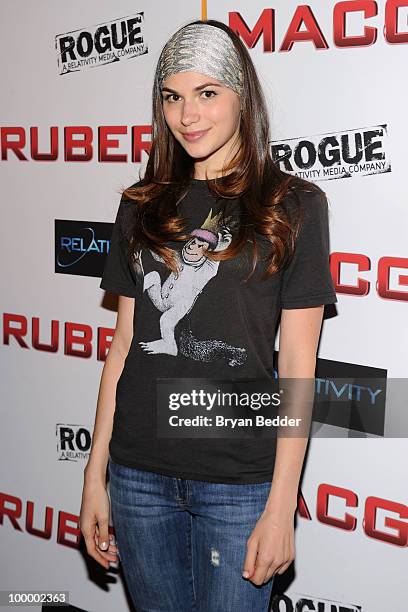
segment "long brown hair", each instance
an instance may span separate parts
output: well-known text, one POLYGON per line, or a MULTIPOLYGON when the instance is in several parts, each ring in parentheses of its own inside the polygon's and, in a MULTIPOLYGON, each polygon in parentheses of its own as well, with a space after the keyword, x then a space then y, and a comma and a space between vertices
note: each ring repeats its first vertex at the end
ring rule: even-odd
MULTIPOLYGON (((205 23, 224 30, 231 39, 240 57, 243 73, 242 111, 239 129, 240 147, 233 159, 222 170, 222 182, 214 181, 207 183, 212 194, 226 202, 231 199, 239 198, 241 209, 240 225, 231 243, 225 250, 216 252, 206 251, 206 257, 217 261, 235 258, 250 242, 252 249, 252 275, 259 259, 259 252, 256 237, 257 233, 263 235, 271 245, 262 279, 272 275, 291 257, 301 221, 301 201, 297 194, 299 190, 322 191, 316 184, 281 171, 272 158, 269 146, 269 122, 266 104, 261 85, 250 55, 238 35, 225 24, 219 21, 210 19, 191 22, 195 24, 205 23), (297 205, 293 216, 282 204, 289 194, 293 195, 297 205)), ((132 213, 125 233, 128 243, 128 253, 131 258, 136 248, 147 248, 161 256, 168 268, 177 274, 177 266, 173 250, 164 244, 173 241, 185 241, 190 237, 185 232, 183 220, 177 213, 177 205, 187 194, 190 182, 194 175, 194 160, 173 136, 166 123, 163 111, 161 93, 158 82, 158 61, 152 93, 152 142, 144 177, 135 185, 123 190, 122 194, 125 199, 132 201, 132 213)))

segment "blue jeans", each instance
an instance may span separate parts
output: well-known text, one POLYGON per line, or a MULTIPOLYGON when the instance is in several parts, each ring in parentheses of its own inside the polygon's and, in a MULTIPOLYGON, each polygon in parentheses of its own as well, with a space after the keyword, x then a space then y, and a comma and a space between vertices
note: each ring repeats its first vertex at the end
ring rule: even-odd
POLYGON ((112 519, 124 578, 137 612, 267 612, 274 578, 259 586, 241 576, 246 553, 246 543, 267 501, 271 483, 249 484, 221 484, 169 476, 119 465, 109 458, 110 492, 112 519))

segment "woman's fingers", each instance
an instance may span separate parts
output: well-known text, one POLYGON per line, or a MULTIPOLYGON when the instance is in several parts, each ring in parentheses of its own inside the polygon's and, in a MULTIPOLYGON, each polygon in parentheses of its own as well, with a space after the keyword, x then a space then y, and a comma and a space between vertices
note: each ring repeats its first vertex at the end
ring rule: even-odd
POLYGON ((99 531, 97 524, 90 524, 88 525, 82 525, 82 531, 88 554, 96 561, 106 569, 109 569, 111 563, 116 563, 118 559, 116 546, 110 545, 107 551, 102 551, 98 545, 99 541, 98 535, 99 531))
POLYGON ((93 558, 100 564, 107 569, 109 569, 109 560, 103 555, 107 554, 100 551, 95 541, 95 532, 94 527, 90 526, 88 527, 82 527, 82 531, 86 546, 87 551, 89 555, 93 558))
POLYGON ((97 544, 100 551, 108 551, 109 547, 110 538, 109 537, 109 533, 108 516, 98 516, 97 519, 97 544))
POLYGON ((246 548, 246 554, 242 570, 242 574, 244 578, 250 578, 253 574, 255 570, 255 565, 257 553, 258 545, 258 539, 250 537, 247 541, 246 548))
POLYGON ((100 549, 99 544, 99 538, 97 533, 97 529, 95 529, 94 540, 99 553, 106 559, 109 561, 116 562, 118 559, 118 550, 116 546, 112 543, 113 539, 113 536, 110 536, 110 542, 108 549, 105 551, 100 549))
POLYGON ((109 502, 109 498, 105 487, 99 484, 92 483, 91 481, 85 481, 82 498, 80 517, 80 528, 84 537, 88 554, 104 567, 109 570, 109 564, 118 562, 118 551, 113 541, 113 534, 109 534, 109 519, 110 513, 109 502))

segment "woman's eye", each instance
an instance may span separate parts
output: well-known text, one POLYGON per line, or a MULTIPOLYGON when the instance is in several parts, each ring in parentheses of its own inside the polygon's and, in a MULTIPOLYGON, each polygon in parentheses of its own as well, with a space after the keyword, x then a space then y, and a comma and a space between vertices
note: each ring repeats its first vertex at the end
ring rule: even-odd
POLYGON ((167 101, 172 97, 174 96, 178 97, 177 94, 169 94, 165 96, 164 95, 164 100, 167 101))
MULTIPOLYGON (((175 102, 174 98, 179 98, 181 97, 176 94, 166 94, 163 99, 166 101, 175 102), (172 100, 170 99, 173 98, 172 100)), ((211 90, 204 90, 204 91, 200 93, 205 94, 211 94, 209 95, 204 95, 205 98, 208 99, 218 94, 215 91, 211 90)))
MULTIPOLYGON (((209 90, 205 90, 201 93, 206 94, 212 94, 217 95, 215 91, 209 90)), ((208 98, 211 97, 213 96, 208 96, 208 98)), ((206 95, 205 97, 207 97, 206 95)))

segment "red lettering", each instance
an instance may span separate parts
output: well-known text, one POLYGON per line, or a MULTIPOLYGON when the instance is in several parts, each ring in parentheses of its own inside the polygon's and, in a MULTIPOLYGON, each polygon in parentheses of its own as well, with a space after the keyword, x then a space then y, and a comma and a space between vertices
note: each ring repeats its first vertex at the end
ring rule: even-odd
POLYGON ((9 345, 10 337, 14 337, 18 343, 22 348, 29 348, 23 337, 27 335, 27 328, 28 330, 27 319, 22 315, 7 313, 3 313, 3 342, 5 345, 9 345), (17 323, 20 327, 12 327, 11 323, 17 323))
POLYGON ((328 45, 322 33, 310 7, 306 5, 298 6, 288 28, 287 32, 283 40, 280 51, 289 51, 292 49, 294 42, 303 41, 312 41, 314 44, 316 49, 328 49, 328 45), (305 25, 307 31, 300 31, 301 25, 305 25))
POLYGON ((22 529, 16 520, 22 517, 22 503, 20 499, 14 496, 10 495, 0 492, 0 524, 3 525, 3 517, 7 516, 15 529, 22 532, 22 529), (6 503, 14 504, 14 508, 6 508, 6 503))
POLYGON ((151 148, 151 141, 146 141, 142 139, 143 134, 152 134, 152 127, 149 125, 144 125, 142 126, 133 126, 132 131, 132 162, 137 163, 141 163, 143 150, 149 155, 151 148))
POLYGON ((56 319, 51 321, 51 344, 47 344, 39 342, 40 330, 40 321, 39 317, 33 317, 32 322, 32 344, 35 349, 48 352, 57 352, 59 343, 59 323, 56 319))
POLYGON ((65 161, 92 161, 93 149, 92 143, 93 137, 91 128, 87 126, 70 126, 64 128, 64 138, 65 144, 64 149, 65 161), (81 154, 77 154, 72 151, 76 148, 80 148, 85 151, 81 154), (82 135, 82 140, 75 139, 74 135, 82 135))
POLYGON ((35 502, 27 501, 26 524, 26 531, 31 534, 44 539, 51 539, 52 532, 53 510, 51 507, 46 506, 45 521, 45 526, 44 531, 33 527, 34 503, 35 502))
POLYGON ((127 154, 118 154, 108 153, 108 148, 119 148, 119 140, 115 139, 109 140, 108 136, 112 134, 127 134, 127 126, 101 126, 98 128, 99 134, 99 162, 127 162, 127 154))
POLYGON ((1 130, 1 161, 8 161, 8 150, 13 151, 17 158, 21 161, 29 161, 22 151, 25 146, 26 142, 26 138, 25 129, 21 127, 3 127, 1 130), (12 137, 17 135, 17 140, 10 140, 9 136, 12 137))
POLYGON ((67 513, 69 512, 60 511, 59 514, 57 534, 57 543, 73 548, 79 548, 79 545, 81 537, 81 532, 79 526, 79 517, 73 514, 67 513), (74 535, 74 540, 67 538, 67 535, 74 535), (74 528, 68 524, 69 520, 74 523, 74 528))
MULTIPOLYGON (((408 505, 374 496, 368 496, 365 503, 362 525, 365 534, 369 537, 385 543, 403 547, 408 546, 408 505), (386 515, 384 522, 384 527, 395 530, 395 534, 379 530, 376 524, 378 520, 377 515, 379 510, 384 510, 399 515, 395 518, 386 515)), ((356 518, 346 512, 341 518, 329 516, 328 507, 330 495, 344 500, 346 507, 358 508, 358 498, 356 493, 348 489, 331 485, 327 483, 323 483, 318 486, 316 516, 320 522, 329 526, 349 531, 354 531, 357 524, 356 518)), ((56 539, 57 543, 73 548, 78 548, 82 536, 79 525, 79 516, 60 510, 58 514, 58 522, 56 539)), ((26 532, 43 539, 51 539, 53 528, 53 518, 55 514, 55 509, 49 506, 45 507, 44 529, 38 529, 33 526, 34 521, 35 503, 27 500, 26 508, 25 525, 26 532)), ((15 530, 23 531, 18 521, 22 516, 23 503, 20 498, 0 492, 0 524, 4 525, 4 517, 7 516, 15 530), (13 507, 6 507, 7 503, 13 507)), ((304 518, 311 520, 311 516, 301 492, 299 492, 298 503, 299 514, 304 518)), ((114 534, 114 528, 108 525, 109 533, 114 534)))
POLYGON ((355 285, 346 285, 341 282, 341 263, 351 263, 356 265, 358 271, 367 271, 371 269, 370 259, 366 256, 361 254, 338 252, 333 252, 330 257, 330 266, 334 285, 336 292, 341 293, 360 296, 369 294, 370 283, 367 280, 357 277, 357 281, 355 285))
POLYGON ((38 127, 30 127, 30 138, 31 158, 36 161, 53 161, 57 160, 58 156, 58 126, 54 126, 50 128, 50 145, 51 151, 48 153, 39 153, 38 148, 39 148, 38 141, 38 127))
POLYGON ((229 26, 236 34, 240 36, 247 46, 250 49, 254 48, 262 34, 263 40, 263 51, 266 53, 275 51, 274 30, 274 19, 275 13, 274 9, 266 8, 263 11, 252 30, 248 27, 242 16, 237 12, 229 12, 229 26))
MULTIPOLYGON (((84 358, 88 358, 92 356, 92 348, 93 331, 90 325, 71 322, 65 322, 64 351, 66 355, 84 358), (73 348, 77 344, 82 348, 73 348)), ((28 333, 28 329, 29 325, 28 318, 17 314, 3 313, 3 342, 6 346, 10 344, 10 337, 14 337, 17 343, 23 348, 30 348, 25 339, 28 333), (18 324, 18 327, 14 327, 13 324, 18 324)), ((51 320, 51 343, 45 343, 40 341, 40 317, 32 317, 32 348, 41 351, 57 353, 60 345, 59 338, 59 328, 60 322, 57 320, 51 320)), ((115 328, 103 327, 98 327, 97 332, 97 359, 101 361, 105 360, 114 335, 115 328)))
MULTIPOLYGON (((408 258, 398 257, 384 257, 386 256, 380 258, 378 265, 378 269, 377 292, 379 296, 385 299, 408 301, 408 290, 404 291, 401 291, 389 289, 390 269, 398 267, 408 269, 408 258)), ((399 285, 408 287, 408 275, 398 275, 399 285)))
POLYGON ((349 531, 353 531, 356 527, 357 521, 355 517, 348 513, 344 513, 344 518, 336 518, 328 515, 328 504, 330 496, 335 496, 344 499, 347 507, 358 507, 358 499, 355 493, 347 489, 327 484, 321 484, 318 489, 317 500, 317 517, 319 521, 328 525, 349 531))
POLYGON ((395 44, 408 43, 408 31, 404 32, 398 32, 398 10, 402 7, 408 7, 408 0, 387 0, 385 12, 385 22, 384 35, 387 42, 391 44, 395 44))
POLYGON ((65 322, 65 342, 64 353, 67 355, 88 358, 92 356, 92 346, 91 342, 92 338, 92 328, 88 325, 69 322, 65 322), (73 344, 82 345, 84 349, 74 349, 73 344), (76 335, 75 332, 79 332, 83 335, 81 336, 76 335))
POLYGON ((297 510, 299 514, 301 517, 306 519, 311 520, 311 514, 309 510, 305 500, 302 493, 300 492, 298 499, 297 510))
POLYGON ((369 26, 364 26, 364 33, 360 36, 347 36, 346 31, 346 17, 347 13, 360 11, 364 13, 364 18, 366 19, 377 15, 377 3, 372 0, 362 0, 360 1, 346 1, 337 3, 334 8, 333 19, 333 39, 336 46, 341 48, 348 47, 359 47, 372 45, 376 42, 377 36, 377 28, 369 26))
POLYGON ((399 514, 401 519, 408 519, 408 507, 407 505, 376 497, 371 496, 366 499, 365 508, 365 517, 363 521, 363 528, 367 536, 388 543, 404 547, 408 545, 408 522, 389 517, 385 517, 385 527, 396 528, 397 534, 388 533, 377 529, 376 526, 378 509, 384 509, 399 514))
POLYGON ((110 328, 99 327, 97 333, 97 359, 101 361, 105 361, 108 351, 112 341, 115 330, 114 328, 110 329, 110 328))

